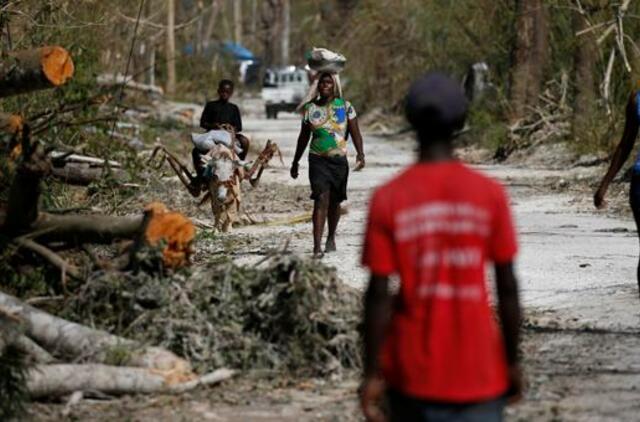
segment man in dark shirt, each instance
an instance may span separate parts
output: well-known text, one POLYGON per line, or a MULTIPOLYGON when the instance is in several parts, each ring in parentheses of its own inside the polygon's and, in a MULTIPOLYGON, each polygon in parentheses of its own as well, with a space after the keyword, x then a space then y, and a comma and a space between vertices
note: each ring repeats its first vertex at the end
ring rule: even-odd
POLYGON ((242 148, 242 152, 239 154, 239 158, 244 160, 247 154, 249 147, 249 140, 244 136, 239 134, 242 130, 242 122, 239 110, 237 106, 229 101, 233 94, 234 88, 234 83, 230 80, 225 79, 220 81, 218 88, 219 100, 207 102, 200 120, 200 125, 203 129, 208 130, 218 129, 220 125, 227 124, 232 125, 236 133, 236 137, 242 148))
POLYGON ((207 130, 212 130, 218 128, 218 125, 225 124, 231 124, 236 132, 242 132, 242 124, 239 110, 237 106, 229 101, 233 94, 234 88, 233 82, 225 79, 220 81, 218 88, 219 99, 215 101, 211 101, 206 103, 205 107, 200 120, 200 126, 207 130))

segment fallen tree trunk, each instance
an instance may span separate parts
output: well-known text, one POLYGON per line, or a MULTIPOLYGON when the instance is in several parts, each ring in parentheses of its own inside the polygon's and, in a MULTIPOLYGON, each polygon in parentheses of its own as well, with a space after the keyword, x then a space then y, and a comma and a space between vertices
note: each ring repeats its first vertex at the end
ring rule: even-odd
POLYGON ((119 74, 115 75, 113 74, 102 74, 97 77, 97 84, 103 86, 114 86, 121 85, 125 88, 145 93, 159 96, 163 96, 164 92, 162 88, 158 86, 139 83, 130 78, 125 78, 124 75, 119 74))
POLYGON ((48 248, 29 239, 19 238, 14 241, 23 248, 30 250, 43 258, 61 271, 62 275, 61 279, 65 282, 65 276, 68 275, 77 280, 82 280, 81 271, 76 267, 70 264, 48 248))
POLYGON ((13 237, 27 229, 38 218, 38 203, 41 191, 41 179, 51 172, 51 165, 43 149, 39 144, 31 145, 27 142, 23 142, 22 147, 22 155, 25 159, 18 167, 10 188, 8 202, 4 221, 0 222, 0 230, 13 237))
POLYGON ((110 167, 115 168, 119 168, 123 166, 119 162, 112 160, 107 160, 100 158, 77 154, 58 151, 54 151, 50 153, 52 161, 62 160, 66 163, 81 163, 88 164, 94 166, 98 166, 103 167, 106 163, 110 167))
POLYGON ((15 135, 21 132, 23 127, 24 121, 21 115, 0 112, 0 131, 14 135, 15 135))
POLYGON ((0 98, 58 86, 63 84, 73 76, 74 66, 71 56, 64 48, 57 46, 48 46, 31 50, 11 52, 0 61, 0 98))
POLYGON ((79 215, 58 215, 46 213, 40 213, 36 221, 30 225, 31 239, 46 242, 62 242, 78 244, 87 243, 112 244, 115 240, 128 239, 133 239, 139 231, 143 221, 143 215, 133 216, 79 215))
POLYGON ((14 346, 15 346, 21 351, 32 358, 36 363, 45 364, 53 363, 56 360, 48 352, 28 337, 24 335, 19 335, 13 342, 14 346))
POLYGON ((95 391, 113 395, 163 393, 184 393, 202 385, 214 385, 234 376, 234 371, 227 369, 219 369, 211 373, 187 382, 176 382, 166 375, 148 369, 91 364, 78 365, 70 364, 59 364, 37 366, 29 371, 27 378, 27 389, 33 398, 69 395, 77 391, 95 391))
POLYGON ((0 292, 0 306, 23 321, 26 333, 30 338, 36 341, 53 355, 63 354, 76 358, 89 358, 94 362, 104 362, 108 357, 109 351, 115 349, 127 351, 128 356, 124 364, 131 366, 149 368, 186 375, 191 374, 190 364, 185 360, 166 350, 155 347, 145 347, 134 341, 59 318, 25 304, 13 296, 0 292))
MULTIPOLYGON (((86 164, 67 164, 62 167, 53 167, 52 172, 52 176, 59 181, 68 184, 82 186, 86 186, 105 177, 106 177, 106 172, 103 168, 97 167, 92 167, 86 164)), ((111 169, 110 173, 113 178, 118 181, 126 181, 127 175, 123 170, 111 169)))

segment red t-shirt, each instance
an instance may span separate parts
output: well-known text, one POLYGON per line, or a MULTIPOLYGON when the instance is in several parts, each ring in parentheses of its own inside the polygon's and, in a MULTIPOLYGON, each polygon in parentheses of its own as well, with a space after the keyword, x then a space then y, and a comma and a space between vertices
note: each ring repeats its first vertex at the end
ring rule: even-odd
POLYGON ((517 250, 515 234, 505 193, 498 183, 456 161, 435 163, 420 163, 412 166, 375 192, 371 201, 363 254, 363 264, 377 275, 399 274, 401 282, 389 329, 385 337, 380 359, 381 368, 388 384, 399 392, 422 399, 450 402, 473 402, 496 398, 506 392, 508 386, 506 361, 503 340, 488 300, 485 278, 485 262, 507 263, 513 259, 517 250))

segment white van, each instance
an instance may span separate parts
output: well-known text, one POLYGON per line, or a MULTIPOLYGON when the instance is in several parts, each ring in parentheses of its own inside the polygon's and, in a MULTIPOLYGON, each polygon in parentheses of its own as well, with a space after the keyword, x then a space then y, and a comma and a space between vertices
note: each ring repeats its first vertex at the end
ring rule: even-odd
POLYGON ((262 97, 265 103, 265 108, 267 119, 277 119, 278 112, 283 111, 290 112, 294 111, 307 94, 309 87, 309 82, 307 73, 304 69, 293 66, 275 69, 267 69, 263 80, 262 97))

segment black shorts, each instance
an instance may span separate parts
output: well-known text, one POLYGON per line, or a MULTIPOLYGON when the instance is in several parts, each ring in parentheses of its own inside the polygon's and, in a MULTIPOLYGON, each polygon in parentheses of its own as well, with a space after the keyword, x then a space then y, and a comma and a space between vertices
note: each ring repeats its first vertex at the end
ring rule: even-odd
POLYGON ((312 193, 310 198, 314 200, 318 199, 320 195, 326 192, 330 192, 333 199, 341 202, 347 199, 347 185, 349 170, 348 162, 346 156, 335 156, 329 157, 313 154, 309 154, 309 177, 312 193))
POLYGON ((407 396, 394 390, 387 391, 391 422, 418 422, 441 421, 487 422, 501 422, 503 419, 503 412, 507 401, 503 398, 499 398, 483 402, 473 403, 451 403, 433 402, 407 396))

